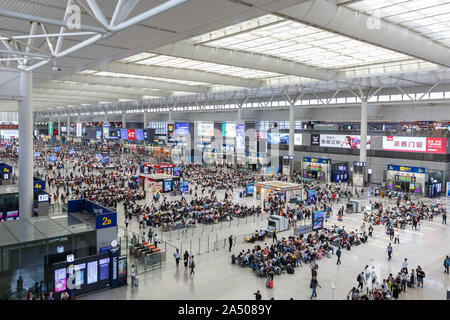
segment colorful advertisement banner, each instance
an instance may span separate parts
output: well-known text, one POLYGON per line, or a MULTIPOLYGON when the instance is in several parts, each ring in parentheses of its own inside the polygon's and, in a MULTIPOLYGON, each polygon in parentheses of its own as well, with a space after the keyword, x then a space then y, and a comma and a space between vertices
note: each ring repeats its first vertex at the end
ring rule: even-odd
POLYGON ((82 135, 82 123, 77 123, 76 126, 76 135, 77 137, 81 137, 82 135))
POLYGON ((197 126, 197 132, 198 136, 214 136, 214 123, 212 122, 198 122, 197 126))
POLYGON ((289 144, 289 133, 267 132, 267 140, 268 144, 289 144))
POLYGON ((234 122, 222 122, 222 136, 225 137, 229 137, 233 138, 236 137, 236 123, 234 122))
POLYGON ((236 149, 241 150, 245 150, 245 124, 243 123, 239 123, 237 124, 236 125, 236 149))
POLYGON ((188 123, 175 123, 175 135, 182 136, 189 136, 190 134, 190 124, 188 123))
MULTIPOLYGON (((106 139, 110 138, 109 137, 109 122, 104 122, 103 125, 103 137, 106 139)), ((77 129, 78 131, 78 126, 77 129)))
POLYGON ((131 140, 136 140, 136 134, 134 129, 128 129, 127 136, 128 134, 128 139, 131 140))
POLYGON ((49 135, 53 135, 53 123, 51 122, 49 122, 48 127, 48 133, 49 135))
POLYGON ((303 162, 320 163, 325 164, 329 164, 331 163, 331 159, 317 158, 308 157, 304 157, 303 160, 303 162))
POLYGON ((446 152, 446 138, 418 137, 389 136, 384 136, 382 150, 412 152, 430 153, 445 154, 446 152))
MULTIPOLYGON (((360 136, 350 135, 336 135, 320 134, 320 146, 323 147, 346 148, 349 149, 360 149, 360 136)), ((371 142, 371 137, 367 135, 367 150, 369 150, 371 142)))

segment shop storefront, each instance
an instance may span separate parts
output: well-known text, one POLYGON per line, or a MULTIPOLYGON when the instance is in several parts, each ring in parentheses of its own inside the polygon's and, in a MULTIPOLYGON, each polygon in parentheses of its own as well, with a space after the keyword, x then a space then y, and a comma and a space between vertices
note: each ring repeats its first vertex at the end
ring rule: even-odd
POLYGON ((425 187, 426 185, 428 171, 426 168, 395 165, 387 165, 386 182, 386 188, 390 190, 415 193, 415 194, 422 195, 426 193, 425 187))
POLYGON ((338 163, 333 163, 331 166, 332 181, 337 183, 342 182, 346 182, 349 180, 348 167, 348 162, 342 162, 338 163))
POLYGON ((304 178, 317 180, 319 181, 328 183, 331 182, 331 159, 316 158, 308 157, 304 157, 302 163, 302 174, 304 178))

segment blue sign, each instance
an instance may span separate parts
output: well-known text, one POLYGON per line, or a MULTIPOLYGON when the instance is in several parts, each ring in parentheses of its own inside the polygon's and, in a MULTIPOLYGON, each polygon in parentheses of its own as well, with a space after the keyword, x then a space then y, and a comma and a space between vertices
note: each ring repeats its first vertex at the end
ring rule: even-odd
POLYGON ((246 193, 249 194, 253 194, 254 192, 254 183, 250 183, 252 184, 246 184, 246 193))
POLYGON ((136 128, 135 133, 136 140, 140 141, 144 141, 144 134, 142 129, 137 129, 136 128))
POLYGON ((59 147, 54 147, 54 152, 58 152, 59 151, 59 147))
POLYGON ((56 155, 52 155, 49 157, 49 161, 52 162, 56 162, 57 160, 57 159, 56 155))
POLYGON ((112 227, 117 226, 117 214, 115 213, 107 213, 105 214, 97 214, 95 217, 95 229, 100 229, 112 227))
POLYGON ((303 160, 303 162, 319 163, 324 164, 329 164, 331 163, 331 159, 316 158, 308 157, 304 157, 303 160))
POLYGON ((188 123, 175 123, 175 135, 184 136, 189 136, 190 134, 190 124, 188 123))
POLYGON ((120 138, 123 140, 127 140, 128 138, 128 130, 126 129, 120 129, 120 138))
POLYGON ((426 168, 418 167, 414 167, 395 165, 390 164, 387 166, 387 170, 391 171, 408 172, 418 173, 423 174, 427 173, 427 169, 426 168))
POLYGON ((240 150, 246 149, 245 148, 245 124, 243 123, 238 123, 236 126, 236 148, 240 150))
POLYGON ((267 140, 268 144, 289 144, 289 133, 267 132, 267 140))
POLYGON ((35 178, 33 182, 33 185, 34 191, 38 191, 45 190, 45 183, 46 185, 45 181, 41 180, 35 178))
POLYGON ((312 220, 313 228, 312 226, 313 231, 315 231, 323 228, 324 211, 322 210, 317 211, 313 212, 313 222, 312 220))
POLYGON ((69 155, 76 153, 75 152, 75 150, 74 149, 70 149, 69 151, 69 155))

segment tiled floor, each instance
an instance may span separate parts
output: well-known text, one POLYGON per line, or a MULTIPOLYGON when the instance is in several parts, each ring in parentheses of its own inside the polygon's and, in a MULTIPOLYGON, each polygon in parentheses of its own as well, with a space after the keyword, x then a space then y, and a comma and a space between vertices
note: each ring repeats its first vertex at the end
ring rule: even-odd
MULTIPOLYGON (((175 246, 192 252, 196 257, 196 266, 195 275, 191 278, 182 265, 177 269, 172 255, 174 248, 167 246, 168 259, 162 268, 140 274, 140 285, 137 289, 130 286, 105 291, 87 296, 81 299, 253 299, 252 293, 260 289, 264 299, 290 299, 309 299, 311 292, 309 287, 310 273, 309 265, 296 268, 295 275, 283 274, 275 277, 273 290, 265 288, 265 280, 257 277, 250 269, 231 264, 230 253, 224 247, 224 243, 231 233, 237 237, 237 244, 233 249, 234 253, 253 246, 242 241, 244 235, 267 226, 266 216, 259 219, 253 218, 243 219, 212 226, 199 225, 184 238, 175 231, 171 235, 164 233, 162 238, 175 246), (218 241, 214 250, 214 241, 218 241)), ((336 265, 335 256, 319 260, 318 280, 321 286, 318 290, 318 299, 345 299, 348 292, 352 287, 357 285, 356 278, 366 265, 375 266, 379 278, 386 278, 389 272, 395 274, 401 269, 401 263, 407 256, 410 267, 422 266, 426 274, 424 289, 414 288, 400 295, 400 299, 445 299, 447 288, 450 288, 450 276, 444 274, 442 265, 444 257, 449 254, 450 231, 447 226, 441 224, 441 217, 431 222, 424 222, 421 231, 401 230, 400 235, 400 244, 395 244, 392 261, 387 261, 386 246, 390 240, 381 226, 375 228, 374 237, 368 243, 355 247, 350 251, 344 250, 341 265, 336 265)), ((349 230, 360 228, 363 213, 344 215, 344 222, 337 222, 335 215, 326 223, 327 227, 333 224, 344 225, 349 230)), ((119 205, 118 224, 123 224, 123 209, 119 205)), ((138 224, 135 219, 128 227, 138 233, 138 224)), ((252 198, 239 199, 235 197, 236 201, 252 203, 252 198)), ((279 235, 290 235, 293 231, 287 231, 279 235)), ((217 196, 223 196, 223 191, 219 191, 217 196)), ((450 201, 442 200, 450 207, 450 201)))

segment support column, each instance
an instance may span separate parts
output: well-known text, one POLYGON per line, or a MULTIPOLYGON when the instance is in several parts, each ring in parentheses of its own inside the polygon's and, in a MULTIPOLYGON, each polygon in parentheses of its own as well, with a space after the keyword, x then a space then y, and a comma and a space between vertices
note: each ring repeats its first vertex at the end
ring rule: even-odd
POLYGON ((23 99, 19 103, 18 115, 19 121, 19 204, 20 218, 32 218, 33 200, 33 131, 32 108, 32 72, 26 72, 22 71, 20 75, 20 92, 23 99))
POLYGON ((67 118, 67 137, 71 136, 70 135, 70 115, 68 115, 67 118))
POLYGON ((363 100, 361 106, 361 112, 360 133, 360 162, 366 162, 367 154, 367 149, 366 151, 367 143, 367 129, 368 117, 367 110, 368 106, 366 100, 363 100))
POLYGON ((147 111, 146 113, 144 109, 143 120, 143 128, 146 129, 147 127, 147 111))
POLYGON ((126 114, 124 113, 122 113, 122 128, 126 128, 126 114))
POLYGON ((294 137, 295 127, 294 108, 294 104, 290 103, 289 116, 289 156, 294 156, 294 137))
POLYGON ((242 109, 241 105, 239 105, 237 111, 237 121, 240 122, 242 121, 242 109))
POLYGON ((62 135, 61 130, 61 119, 58 115, 58 135, 61 136, 62 135))
POLYGON ((168 117, 168 122, 174 121, 173 120, 172 110, 170 107, 168 117))

